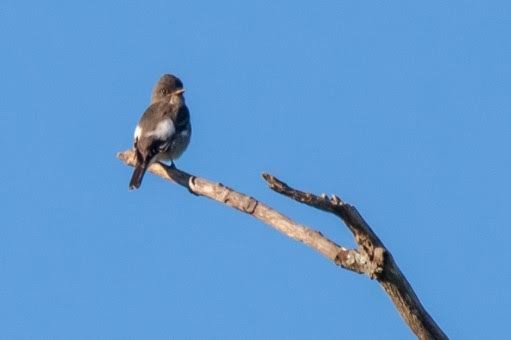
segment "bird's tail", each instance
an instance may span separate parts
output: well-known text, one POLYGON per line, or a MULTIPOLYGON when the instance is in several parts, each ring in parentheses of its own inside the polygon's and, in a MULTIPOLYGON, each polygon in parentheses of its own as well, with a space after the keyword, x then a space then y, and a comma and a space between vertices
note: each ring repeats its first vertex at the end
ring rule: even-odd
POLYGON ((140 187, 143 177, 146 171, 147 167, 145 164, 137 164, 135 168, 132 176, 130 181, 129 188, 130 190, 137 189, 140 187))

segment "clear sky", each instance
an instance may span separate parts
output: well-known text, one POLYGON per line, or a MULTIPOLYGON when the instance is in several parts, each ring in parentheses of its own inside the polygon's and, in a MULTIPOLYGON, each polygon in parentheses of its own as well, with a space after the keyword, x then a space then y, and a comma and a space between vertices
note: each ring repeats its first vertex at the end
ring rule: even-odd
POLYGON ((190 147, 176 165, 184 170, 223 183, 262 200, 301 223, 311 226, 344 246, 353 247, 352 236, 336 218, 291 201, 268 190, 259 175, 265 170, 301 189, 317 193, 335 193, 358 208, 392 252, 430 314, 452 339, 501 339, 508 332, 511 302, 509 261, 511 169, 511 6, 509 1, 228 1, 84 2, 3 0, 0 6, 0 144, 2 148, 0 254, 0 339, 410 339, 414 338, 377 282, 337 267, 318 254, 250 217, 206 199, 194 197, 182 188, 148 174, 139 192, 127 191, 131 170, 115 158, 115 153, 131 146, 134 127, 148 104, 151 89, 162 73, 174 73, 184 81, 194 131, 190 147))

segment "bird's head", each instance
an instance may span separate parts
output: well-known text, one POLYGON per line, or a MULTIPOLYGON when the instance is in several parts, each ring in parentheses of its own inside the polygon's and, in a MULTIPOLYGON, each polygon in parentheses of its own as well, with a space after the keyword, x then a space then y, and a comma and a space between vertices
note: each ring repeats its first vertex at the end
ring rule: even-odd
POLYGON ((151 104, 163 100, 169 100, 173 96, 180 96, 184 93, 185 89, 183 88, 183 84, 180 79, 173 75, 165 74, 160 79, 154 88, 152 93, 151 100, 151 104))

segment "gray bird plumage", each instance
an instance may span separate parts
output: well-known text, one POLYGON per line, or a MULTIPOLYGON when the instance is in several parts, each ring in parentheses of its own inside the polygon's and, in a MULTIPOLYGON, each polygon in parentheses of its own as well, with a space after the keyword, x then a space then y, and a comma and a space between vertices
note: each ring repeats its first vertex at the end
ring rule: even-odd
POLYGON ((151 104, 142 116, 135 130, 134 141, 134 146, 136 154, 136 165, 129 186, 130 189, 134 189, 139 188, 146 170, 151 163, 157 161, 166 161, 170 160, 172 164, 186 149, 190 141, 191 133, 190 115, 183 96, 184 91, 182 82, 175 76, 166 74, 162 76, 154 88, 151 97, 151 104))

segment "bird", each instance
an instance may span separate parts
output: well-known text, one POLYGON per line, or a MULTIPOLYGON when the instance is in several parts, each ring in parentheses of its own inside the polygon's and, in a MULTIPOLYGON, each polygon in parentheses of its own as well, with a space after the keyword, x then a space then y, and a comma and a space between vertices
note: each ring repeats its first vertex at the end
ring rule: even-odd
POLYGON ((130 190, 139 188, 145 173, 150 164, 159 161, 171 161, 171 167, 175 167, 174 161, 181 156, 188 146, 191 138, 191 131, 190 114, 185 102, 183 94, 185 91, 182 81, 177 77, 171 74, 163 74, 153 89, 150 104, 141 117, 134 131, 134 141, 133 145, 136 157, 136 164, 129 185, 130 190))

